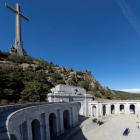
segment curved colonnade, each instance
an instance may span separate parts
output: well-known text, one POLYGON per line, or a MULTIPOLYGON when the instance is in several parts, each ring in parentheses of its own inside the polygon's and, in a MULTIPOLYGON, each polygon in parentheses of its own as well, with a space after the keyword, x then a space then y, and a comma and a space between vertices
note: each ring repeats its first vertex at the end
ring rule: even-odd
POLYGON ((88 115, 90 116, 101 117, 111 115, 115 114, 113 115, 115 115, 128 114, 126 115, 130 114, 134 114, 139 115, 140 113, 140 101, 133 100, 129 101, 131 100, 123 100, 117 101, 113 100, 115 101, 89 101, 88 104, 88 115))
POLYGON ((79 122, 78 117, 78 112, 79 112, 78 108, 78 103, 56 103, 52 104, 49 104, 38 106, 31 107, 23 109, 21 109, 15 112, 8 116, 8 118, 6 122, 6 124, 8 131, 9 136, 11 139, 12 140, 51 140, 60 135, 64 133, 65 131, 66 130, 75 126, 78 125, 79 122))

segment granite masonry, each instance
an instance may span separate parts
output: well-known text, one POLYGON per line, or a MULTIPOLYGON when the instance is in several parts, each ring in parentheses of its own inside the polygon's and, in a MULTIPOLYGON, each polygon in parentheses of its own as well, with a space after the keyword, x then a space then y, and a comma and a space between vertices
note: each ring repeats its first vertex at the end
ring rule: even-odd
POLYGON ((0 107, 1 112, 0 113, 0 140, 6 140, 4 139, 11 140, 50 140, 57 139, 58 136, 62 135, 65 131, 78 125, 79 123, 79 116, 85 116, 90 117, 90 116, 98 118, 102 118, 106 116, 126 114, 131 114, 140 115, 140 101, 136 100, 137 101, 131 100, 113 100, 99 101, 95 101, 92 95, 87 94, 85 89, 78 87, 70 86, 60 84, 50 90, 53 92, 46 95, 50 103, 45 103, 40 105, 26 106, 17 106, 20 108, 4 106, 0 107))
POLYGON ((22 56, 26 56, 27 55, 25 50, 23 48, 23 43, 21 39, 21 18, 20 20, 21 17, 26 20, 29 21, 29 19, 27 17, 20 13, 20 7, 18 3, 16 3, 16 9, 13 8, 7 4, 4 5, 10 10, 16 14, 16 33, 15 46, 12 45, 10 49, 10 53, 15 54, 21 55, 22 56))

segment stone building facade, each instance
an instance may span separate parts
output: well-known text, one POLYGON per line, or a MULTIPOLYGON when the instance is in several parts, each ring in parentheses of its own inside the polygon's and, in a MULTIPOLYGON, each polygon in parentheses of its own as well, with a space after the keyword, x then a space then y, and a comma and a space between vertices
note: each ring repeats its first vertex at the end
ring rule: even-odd
POLYGON ((51 102, 78 102, 79 106, 79 111, 80 109, 79 114, 81 115, 88 116, 88 102, 93 100, 93 96, 89 95, 91 94, 86 94, 86 90, 84 88, 72 86, 64 85, 60 84, 55 87, 51 89, 52 93, 49 93, 47 96, 47 97, 50 103, 51 102))
POLYGON ((113 100, 99 101, 95 101, 92 95, 87 94, 85 89, 78 87, 63 85, 59 84, 61 85, 58 85, 52 89, 50 90, 53 92, 48 94, 48 98, 49 102, 78 102, 79 104, 79 113, 80 115, 89 116, 101 117, 111 115, 131 114, 135 114, 139 115, 140 113, 140 101, 138 100, 113 100))

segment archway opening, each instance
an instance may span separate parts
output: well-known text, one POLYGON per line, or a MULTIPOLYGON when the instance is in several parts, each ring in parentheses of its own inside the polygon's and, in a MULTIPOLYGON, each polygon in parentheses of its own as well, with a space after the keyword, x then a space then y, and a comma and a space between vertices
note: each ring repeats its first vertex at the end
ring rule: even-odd
POLYGON ((135 114, 135 105, 131 104, 130 107, 130 114, 135 114))
POLYGON ((40 127, 40 122, 36 119, 34 120, 33 120, 31 124, 32 128, 32 132, 33 140, 41 140, 41 136, 40 127))
POLYGON ((95 118, 96 114, 96 106, 94 105, 92 109, 92 114, 95 118))
POLYGON ((11 140, 17 140, 17 137, 13 134, 10 135, 11 140))
POLYGON ((124 105, 120 105, 120 114, 124 114, 125 112, 124 105))
POLYGON ((65 110, 63 113, 63 122, 64 128, 65 130, 70 128, 70 119, 69 115, 70 115, 68 110, 65 110))
POLYGON ((106 114, 106 105, 103 105, 103 116, 107 115, 106 114))
POLYGON ((113 105, 111 105, 111 114, 115 114, 115 106, 113 105))
POLYGON ((82 103, 78 102, 78 114, 80 117, 81 113, 81 104, 82 103))
POLYGON ((50 139, 52 139, 56 137, 57 135, 57 129, 56 116, 54 113, 51 113, 49 116, 49 121, 50 135, 50 139))

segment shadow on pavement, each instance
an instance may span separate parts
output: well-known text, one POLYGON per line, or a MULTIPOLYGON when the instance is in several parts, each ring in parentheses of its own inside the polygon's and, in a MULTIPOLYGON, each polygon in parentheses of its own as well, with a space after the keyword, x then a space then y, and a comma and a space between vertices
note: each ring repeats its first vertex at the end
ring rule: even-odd
MULTIPOLYGON (((68 140, 87 140, 83 133, 81 129, 78 131, 69 138, 68 140)), ((80 126, 85 120, 89 119, 89 117, 81 116, 79 116, 79 128, 80 126)))
POLYGON ((88 119, 89 119, 89 117, 81 116, 79 116, 79 125, 76 126, 72 128, 65 131, 62 135, 58 136, 52 140, 87 140, 84 136, 80 128, 80 126, 82 123, 83 122, 88 119))

